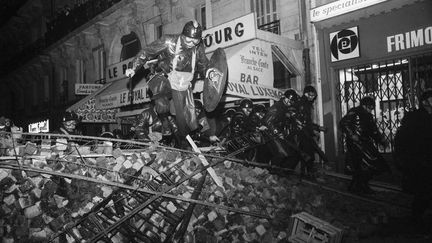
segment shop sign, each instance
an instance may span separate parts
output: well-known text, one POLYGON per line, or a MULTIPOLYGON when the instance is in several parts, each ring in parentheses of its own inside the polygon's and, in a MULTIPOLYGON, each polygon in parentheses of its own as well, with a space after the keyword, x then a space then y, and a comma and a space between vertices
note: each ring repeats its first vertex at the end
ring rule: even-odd
POLYGON ((432 25, 427 27, 409 31, 392 35, 386 37, 387 43, 387 53, 400 51, 432 44, 432 25))
POLYGON ((360 56, 359 45, 358 30, 358 26, 346 29, 335 32, 330 33, 330 39, 331 61, 333 62, 338 61, 355 58, 360 56))
POLYGON ((256 38, 256 21, 254 12, 249 14, 241 17, 228 22, 206 30, 202 32, 204 37, 203 39, 206 53, 212 52, 218 48, 223 48, 227 47, 256 38))
POLYGON ((78 95, 89 95, 96 91, 104 85, 102 84, 86 84, 78 83, 76 84, 75 85, 75 94, 78 95))
POLYGON ((380 3, 387 1, 388 0, 338 0, 322 6, 310 10, 310 14, 311 22, 315 22, 323 20, 344 14, 357 10, 364 8, 380 3))
POLYGON ((109 109, 123 106, 130 105, 131 103, 131 98, 133 102, 133 104, 137 104, 146 102, 150 101, 150 97, 149 97, 147 89, 148 89, 146 85, 144 86, 138 87, 133 90, 132 95, 130 91, 124 91, 118 92, 111 94, 103 95, 98 98, 98 108, 103 109, 109 109))
POLYGON ((232 95, 257 99, 258 98, 263 98, 278 99, 283 92, 273 88, 272 89, 274 80, 273 63, 271 48, 270 43, 260 40, 255 40, 226 49, 228 67, 229 79, 226 93, 232 95))
POLYGON ((242 82, 238 82, 230 81, 227 85, 227 89, 226 93, 229 94, 242 97, 253 99, 268 99, 279 100, 282 95, 283 95, 283 91, 280 90, 275 88, 267 87, 262 86, 254 84, 246 84, 242 82))
POLYGON ((36 133, 45 132, 49 132, 49 121, 48 119, 40 122, 32 123, 28 125, 28 129, 29 133, 36 133))
POLYGON ((115 117, 116 113, 116 109, 110 109, 104 110, 96 109, 95 104, 95 98, 92 98, 82 105, 75 111, 82 119, 81 121, 85 123, 115 123, 116 121, 115 117))
POLYGON ((110 82, 124 78, 126 78, 125 72, 127 71, 125 70, 132 66, 132 63, 134 59, 134 57, 124 61, 111 65, 107 67, 105 72, 106 74, 106 82, 110 82))

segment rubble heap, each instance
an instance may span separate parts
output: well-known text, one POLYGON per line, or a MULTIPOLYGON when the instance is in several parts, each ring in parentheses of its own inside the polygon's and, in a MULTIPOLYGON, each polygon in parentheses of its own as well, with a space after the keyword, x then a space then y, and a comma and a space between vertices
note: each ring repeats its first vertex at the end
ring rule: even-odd
MULTIPOLYGON (((0 198, 1 202, 0 215, 0 236, 4 242, 45 242, 53 237, 67 225, 73 224, 118 189, 102 182, 111 182, 126 183, 137 176, 139 182, 152 181, 166 171, 175 166, 181 174, 170 175, 174 183, 202 168, 201 161, 195 154, 166 149, 161 147, 151 146, 136 152, 128 152, 116 149, 110 154, 104 154, 105 149, 81 149, 70 155, 63 154, 57 150, 46 151, 41 156, 41 149, 31 144, 27 144, 19 150, 18 159, 23 166, 72 175, 68 178, 26 170, 21 171, 16 168, 0 168, 0 198), (74 178, 75 175, 96 179, 102 183, 74 178)), ((213 168, 223 183, 223 187, 217 186, 211 177, 207 178, 198 199, 210 205, 223 205, 227 208, 213 207, 202 204, 196 204, 184 235, 186 242, 286 242, 291 234, 289 227, 292 214, 305 211, 330 223, 335 226, 344 230, 345 239, 356 239, 363 235, 372 234, 386 219, 392 209, 364 204, 301 182, 294 176, 280 176, 271 174, 268 170, 226 160, 213 168), (258 212, 263 217, 257 217, 228 210, 230 208, 235 208, 245 212, 258 212)), ((204 173, 200 173, 168 192, 180 197, 161 206, 174 214, 183 213, 187 205, 180 199, 191 198, 198 180, 204 173)), ((16 159, 4 159, 1 164, 18 164, 16 159)), ((85 240, 87 232, 74 232, 85 240)), ((122 242, 122 236, 117 236, 117 242, 122 242)), ((68 241, 73 242, 74 238, 68 237, 68 241)), ((155 221, 161 222, 160 218, 155 221)))

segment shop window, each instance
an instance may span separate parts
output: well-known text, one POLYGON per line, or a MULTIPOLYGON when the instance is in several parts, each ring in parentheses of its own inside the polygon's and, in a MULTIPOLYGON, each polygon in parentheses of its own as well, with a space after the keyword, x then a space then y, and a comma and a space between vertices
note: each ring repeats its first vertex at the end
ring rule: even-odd
POLYGON ((195 18, 201 25, 203 29, 203 30, 207 29, 206 22, 206 8, 205 4, 203 4, 199 6, 195 9, 195 18))
POLYGON ((140 41, 137 36, 134 32, 131 32, 131 33, 122 37, 121 40, 122 47, 120 61, 123 61, 136 56, 139 52, 141 49, 141 45, 140 41))
POLYGON ((296 86, 295 83, 295 75, 294 75, 288 71, 282 63, 277 58, 273 60, 273 64, 274 70, 273 69, 274 75, 274 87, 276 88, 283 89, 292 88, 296 86))
POLYGON ((293 88, 297 88, 297 76, 301 75, 296 67, 292 63, 288 57, 276 46, 272 45, 271 49, 272 49, 273 68, 274 76, 274 87, 280 89, 293 88))
POLYGON ((105 70, 106 66, 105 55, 104 47, 103 45, 99 45, 99 46, 93 49, 93 55, 95 75, 96 80, 93 82, 101 84, 105 83, 105 70))
POLYGON ((344 68, 337 70, 338 84, 337 86, 339 95, 335 95, 340 104, 341 112, 341 116, 345 115, 349 109, 358 105, 363 97, 368 96, 374 97, 376 102, 374 112, 374 116, 379 128, 384 135, 391 146, 380 152, 389 153, 393 151, 393 139, 403 117, 405 112, 413 109, 418 108, 418 98, 425 89, 432 88, 431 82, 425 82, 432 77, 432 53, 400 59, 389 60, 365 65, 344 68))
POLYGON ((280 34, 280 21, 278 17, 277 10, 277 4, 276 0, 250 0, 251 12, 255 12, 257 20, 257 23, 258 29, 264 30, 275 33, 280 34))

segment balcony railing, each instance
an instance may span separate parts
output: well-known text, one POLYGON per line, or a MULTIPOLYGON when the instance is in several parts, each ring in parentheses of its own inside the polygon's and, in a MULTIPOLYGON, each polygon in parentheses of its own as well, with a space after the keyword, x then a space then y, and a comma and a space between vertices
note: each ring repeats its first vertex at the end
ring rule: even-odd
POLYGON ((281 34, 280 27, 280 20, 275 20, 275 21, 264 24, 258 26, 258 29, 274 33, 279 35, 281 34))

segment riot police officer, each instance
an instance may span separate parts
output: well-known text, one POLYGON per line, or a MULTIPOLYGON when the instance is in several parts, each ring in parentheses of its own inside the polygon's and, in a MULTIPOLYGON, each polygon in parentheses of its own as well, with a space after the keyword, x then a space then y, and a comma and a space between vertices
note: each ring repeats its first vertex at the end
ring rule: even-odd
MULTIPOLYGON (((198 125, 195 113, 192 91, 192 84, 195 80, 196 73, 205 78, 211 72, 215 72, 221 74, 217 69, 208 68, 209 62, 206 56, 204 44, 201 40, 202 36, 202 27, 197 21, 193 20, 186 23, 181 33, 176 35, 166 35, 144 47, 133 62, 133 68, 126 70, 126 75, 130 77, 134 76, 137 70, 144 65, 151 59, 159 59, 158 65, 167 76, 169 83, 164 89, 156 91, 159 93, 170 93, 163 90, 171 88, 172 102, 174 106, 176 120, 180 137, 185 137, 188 133, 197 129, 198 125)), ((167 103, 169 99, 165 99, 167 103)))
POLYGON ((299 147, 304 153, 308 154, 309 159, 302 164, 301 170, 302 174, 312 179, 314 179, 316 175, 315 162, 315 153, 318 153, 322 159, 326 162, 328 162, 327 158, 317 144, 316 137, 316 133, 322 131, 326 131, 325 128, 313 122, 313 118, 312 113, 313 113, 314 103, 317 97, 317 92, 315 88, 311 85, 307 85, 303 90, 303 95, 301 96, 297 105, 298 111, 298 119, 300 127, 298 135, 298 139, 299 147))
POLYGON ((59 128, 52 133, 70 135, 82 135, 82 133, 77 127, 79 124, 81 120, 80 118, 75 112, 71 111, 68 111, 64 112, 61 118, 61 124, 59 128))
POLYGON ((296 111, 295 104, 298 102, 299 96, 296 91, 292 89, 288 89, 281 98, 270 107, 263 119, 264 125, 268 128, 268 132, 271 138, 268 144, 269 149, 272 151, 273 157, 271 163, 278 166, 282 166, 287 168, 294 169, 303 156, 292 138, 292 128, 297 125, 294 122, 296 111))
POLYGON ((354 193, 369 194, 374 192, 369 186, 369 182, 374 176, 389 170, 388 164, 381 155, 375 145, 375 143, 386 146, 386 141, 384 137, 379 131, 372 114, 375 107, 375 99, 369 96, 366 96, 360 100, 360 105, 350 109, 344 117, 343 116, 339 123, 340 127, 345 137, 347 151, 346 154, 346 161, 352 165, 353 169, 353 177, 348 189, 354 193))

